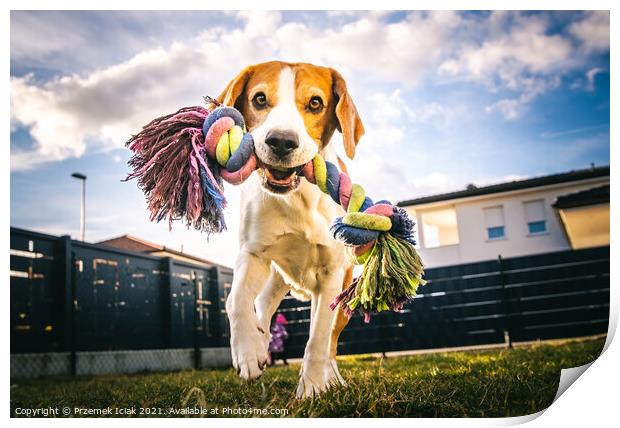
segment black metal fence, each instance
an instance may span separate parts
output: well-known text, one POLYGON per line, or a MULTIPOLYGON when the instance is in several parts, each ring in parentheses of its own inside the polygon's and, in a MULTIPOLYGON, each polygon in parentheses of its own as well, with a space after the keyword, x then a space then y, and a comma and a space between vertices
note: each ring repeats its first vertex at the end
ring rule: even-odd
MULTIPOLYGON (((193 264, 168 257, 158 257, 75 241, 67 237, 57 237, 11 228, 11 354, 40 353, 69 353, 72 373, 76 372, 76 353, 90 351, 112 351, 166 349, 192 349, 195 368, 201 365, 200 349, 228 346, 228 328, 225 314, 222 310, 226 291, 232 279, 232 270, 223 267, 193 264)), ((125 358, 145 358, 145 353, 126 354, 125 358)), ((64 359, 57 359, 58 364, 65 364, 64 359)))
MULTIPOLYGON (((65 237, 56 237, 11 227, 11 335, 12 373, 14 355, 65 355, 69 358, 37 360, 44 373, 87 373, 110 372, 120 364, 131 369, 168 369, 203 366, 206 358, 214 358, 209 349, 229 346, 229 332, 224 303, 232 281, 232 271, 226 268, 192 264, 165 257, 157 257, 84 243, 65 237), (145 353, 144 350, 191 350, 183 355, 145 353), (96 359, 103 351, 112 352, 107 359, 96 359), (61 365, 56 371, 44 365, 61 365), (191 362, 178 359, 191 358, 191 362)), ((358 316, 354 316, 341 336, 338 353, 347 354, 450 347, 555 338, 573 337, 605 333, 608 327, 609 305, 609 246, 584 250, 549 253, 430 269, 426 271, 427 286, 420 288, 420 295, 398 313, 384 313, 373 316, 369 325, 358 316)), ((302 356, 308 336, 310 311, 309 302, 299 302, 288 295, 278 309, 287 317, 290 337, 286 343, 287 356, 302 356)), ((33 360, 23 359, 14 364, 27 365, 33 360)), ((28 374, 21 370, 15 376, 28 374)))
MULTIPOLYGON (((370 324, 364 324, 362 317, 354 316, 340 337, 339 354, 346 354, 467 346, 542 339, 577 337, 606 333, 608 328, 610 272, 609 246, 590 249, 558 252, 510 258, 429 269, 424 274, 429 284, 419 289, 420 295, 397 313, 384 313, 373 316, 370 324)), ((288 296, 279 309, 287 318, 290 337, 286 344, 289 357, 302 356, 308 336, 310 309, 309 302, 300 302, 288 296)))

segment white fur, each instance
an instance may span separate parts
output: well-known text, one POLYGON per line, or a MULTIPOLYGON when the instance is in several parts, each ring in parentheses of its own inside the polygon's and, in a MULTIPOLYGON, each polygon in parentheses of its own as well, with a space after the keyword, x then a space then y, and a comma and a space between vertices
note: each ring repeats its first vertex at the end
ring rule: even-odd
POLYGON ((286 67, 280 73, 278 85, 278 102, 270 111, 265 121, 252 131, 257 156, 263 162, 272 166, 293 167, 307 163, 318 153, 317 145, 307 132, 303 119, 295 104, 295 76, 291 68, 286 67), (286 159, 285 163, 279 158, 273 155, 272 151, 265 141, 268 132, 275 129, 292 131, 296 133, 299 139, 299 147, 292 152, 286 159))
MULTIPOLYGON (((261 376, 266 361, 271 317, 287 291, 292 290, 311 299, 311 313, 310 336, 305 349, 297 392, 297 397, 308 397, 323 391, 336 382, 343 383, 335 361, 329 359, 329 342, 334 313, 328 306, 341 290, 346 269, 349 265, 344 246, 330 235, 329 226, 335 217, 345 212, 316 186, 302 179, 298 189, 284 195, 274 195, 265 191, 255 172, 242 186, 241 205, 240 250, 236 263, 233 284, 226 306, 230 321, 233 364, 243 378, 249 381, 261 376)), ((300 138, 299 158, 307 162, 317 153, 319 147, 309 137, 294 101, 294 76, 290 69, 284 69, 280 76, 279 101, 264 123, 253 131, 258 155, 268 157, 264 147, 264 137, 271 128, 296 130, 300 138)), ((333 153, 326 149, 324 155, 333 160, 333 153)))

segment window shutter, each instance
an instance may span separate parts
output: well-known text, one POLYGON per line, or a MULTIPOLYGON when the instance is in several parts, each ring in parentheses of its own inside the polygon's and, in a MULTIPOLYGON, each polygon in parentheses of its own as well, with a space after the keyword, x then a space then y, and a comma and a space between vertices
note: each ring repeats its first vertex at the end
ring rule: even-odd
POLYGON ((544 200, 538 200, 534 201, 525 202, 524 204, 526 219, 527 223, 537 222, 545 220, 545 213, 544 200))
POLYGON ((485 219, 487 228, 500 227, 504 226, 504 222, 503 207, 499 206, 500 207, 492 207, 484 209, 485 219))

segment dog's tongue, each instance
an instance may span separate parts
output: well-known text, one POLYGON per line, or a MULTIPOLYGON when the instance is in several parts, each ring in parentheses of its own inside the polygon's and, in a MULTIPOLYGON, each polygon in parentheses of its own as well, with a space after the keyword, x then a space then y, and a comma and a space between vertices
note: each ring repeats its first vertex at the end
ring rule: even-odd
POLYGON ((290 185, 293 181, 295 177, 295 170, 288 170, 284 171, 280 170, 265 168, 265 171, 268 179, 271 183, 279 185, 290 185))

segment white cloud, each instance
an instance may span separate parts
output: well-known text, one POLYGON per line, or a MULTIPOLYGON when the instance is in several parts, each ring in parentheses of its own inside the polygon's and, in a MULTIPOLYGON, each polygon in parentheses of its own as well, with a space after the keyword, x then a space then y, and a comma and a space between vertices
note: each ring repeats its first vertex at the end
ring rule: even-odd
MULTIPOLYGON (((494 12, 488 22, 488 37, 464 47, 455 58, 449 58, 440 65, 439 73, 449 76, 457 76, 482 83, 492 91, 498 92, 503 89, 514 92, 516 96, 503 98, 485 107, 487 112, 499 111, 507 120, 517 119, 526 111, 529 104, 540 95, 559 86, 564 73, 584 66, 585 58, 581 55, 576 55, 570 39, 566 36, 549 32, 550 22, 544 15, 530 15, 508 14, 504 12, 494 12)), ((571 28, 592 28, 593 14, 583 20, 575 23, 571 28)), ((597 15, 596 24, 603 25, 597 15)))
POLYGON ((585 18, 579 21, 574 22, 570 27, 569 31, 580 41, 583 49, 588 52, 602 52, 609 50, 610 42, 610 18, 609 11, 593 11, 587 13, 585 18))
MULTIPOLYGON (((36 81, 32 75, 11 78, 11 122, 28 127, 36 145, 31 151, 12 151, 12 169, 26 169, 46 160, 51 161, 80 156, 87 150, 105 150, 122 145, 128 136, 153 117, 185 105, 199 102, 202 94, 217 94, 237 71, 247 64, 280 57, 332 65, 351 75, 354 68, 384 78, 399 79, 413 84, 439 55, 442 44, 459 19, 457 15, 449 13, 412 14, 402 22, 384 24, 378 14, 371 14, 335 30, 311 28, 302 23, 282 24, 279 12, 239 12, 237 16, 245 26, 228 32, 219 27, 209 28, 189 43, 175 43, 168 49, 158 48, 145 51, 124 62, 98 70, 84 76, 66 75, 43 83, 36 81), (368 61, 368 52, 374 52, 373 61, 368 61), (411 49, 412 39, 415 49, 411 49)), ((392 140, 400 138, 398 130, 385 128, 392 140)))
MULTIPOLYGON (((578 58, 572 57, 570 38, 548 33, 549 22, 542 16, 525 16, 506 13, 494 13, 487 19, 479 18, 471 19, 452 12, 410 12, 401 20, 389 23, 382 14, 368 13, 351 15, 352 21, 332 28, 319 28, 301 20, 283 23, 280 12, 240 12, 233 16, 243 25, 235 29, 211 26, 193 39, 143 51, 127 60, 83 75, 66 75, 44 82, 38 81, 31 75, 11 78, 11 124, 28 127, 36 145, 32 149, 16 148, 11 152, 11 169, 25 169, 44 162, 80 156, 86 152, 121 147, 128 136, 149 120, 184 105, 200 103, 202 94, 217 94, 237 71, 247 64, 272 59, 312 62, 336 67, 347 77, 351 91, 365 99, 368 82, 396 81, 403 90, 414 86, 434 73, 473 80, 496 92, 507 90, 513 94, 503 93, 498 101, 489 105, 487 111, 500 111, 508 120, 520 117, 534 98, 558 85, 562 71, 577 66, 578 58), (485 37, 456 37, 463 32, 480 33, 486 24, 485 37)), ((446 119, 450 112, 443 104, 432 102, 415 107, 404 101, 401 92, 395 91, 374 100, 382 108, 363 117, 370 124, 369 136, 382 136, 389 141, 401 141, 410 130, 403 128, 405 121, 416 123, 446 119)), ((601 21, 601 15, 589 14, 570 28, 577 35, 601 21)), ((32 34, 18 33, 13 38, 23 37, 24 42, 15 42, 21 55, 36 48, 32 34)), ((63 49, 60 40, 51 37, 39 47, 47 52, 63 49)), ((605 46, 599 41, 583 39, 593 49, 605 46)))
POLYGON ((402 85, 413 86, 450 50, 450 35, 462 20, 458 14, 451 12, 432 12, 428 13, 410 12, 403 21, 385 23, 381 14, 371 13, 365 14, 358 19, 335 29, 314 28, 298 22, 284 24, 273 36, 279 47, 279 57, 288 60, 297 60, 301 57, 305 61, 337 67, 347 75, 359 70, 386 79, 399 81, 402 85))
POLYGON ((244 35, 247 37, 252 38, 259 36, 268 36, 278 27, 281 21, 281 15, 279 11, 241 11, 236 15, 240 18, 245 21, 244 35))
MULTIPOLYGON (((380 150, 385 150, 386 147, 393 147, 402 143, 407 131, 406 126, 406 120, 410 112, 409 108, 402 98, 400 90, 395 90, 390 93, 384 92, 375 92, 368 94, 359 94, 360 96, 355 99, 357 105, 365 127, 365 134, 363 138, 364 145, 370 142, 380 150)), ((336 145, 341 136, 337 136, 336 141, 336 145)))
POLYGON ((463 186, 463 182, 453 175, 442 172, 434 172, 420 177, 416 178, 414 187, 412 190, 411 194, 420 196, 427 195, 433 195, 458 190, 463 186))
POLYGON ((404 101, 400 90, 396 89, 390 93, 382 92, 374 92, 365 97, 364 104, 373 107, 368 111, 372 115, 372 119, 377 122, 387 122, 401 119, 403 111, 407 112, 411 111, 408 106, 404 101))
MULTIPOLYGON (((154 117, 175 110, 184 105, 201 103, 201 95, 218 93, 242 66, 242 58, 253 58, 253 39, 247 39, 239 30, 222 37, 220 28, 213 28, 200 35, 201 43, 199 47, 176 43, 167 49, 160 48, 144 51, 127 61, 96 71, 85 76, 69 75, 56 78, 44 83, 37 82, 32 75, 11 78, 11 121, 28 128, 37 145, 33 150, 25 151, 14 150, 11 154, 11 169, 25 169, 45 161, 52 161, 81 156, 87 149, 88 141, 92 142, 92 150, 104 150, 121 147, 129 136, 154 117), (233 51, 239 52, 239 56, 230 56, 233 51)), ((248 29, 258 38, 261 34, 256 22, 248 20, 248 29)), ((274 30, 269 27, 261 27, 267 31, 274 30)), ((277 18, 271 23, 277 26, 277 18)))
MULTIPOLYGON (((547 35, 549 24, 546 19, 540 16, 529 16, 515 15, 508 31, 492 32, 488 39, 483 39, 481 43, 474 43, 465 47, 455 59, 449 59, 440 66, 440 71, 450 74, 465 74, 474 79, 493 85, 497 78, 510 89, 517 89, 521 86, 519 78, 526 72, 536 73, 554 71, 566 66, 571 58, 571 46, 570 41, 559 35, 547 35)), ((505 20, 506 15, 501 13, 501 20, 505 20)), ((490 20, 488 25, 498 25, 490 20)))
POLYGON ((411 165, 407 165, 404 161, 391 157, 387 152, 382 152, 380 143, 371 148, 365 147, 362 155, 356 157, 355 162, 347 162, 347 167, 354 183, 358 183, 364 187, 366 194, 375 200, 386 199, 394 203, 410 194, 413 186, 409 176, 411 165), (385 187, 385 183, 391 184, 385 187))
POLYGON ((12 167, 20 169, 28 166, 29 158, 32 154, 32 163, 39 163, 45 161, 61 160, 70 157, 81 156, 85 150, 85 134, 81 132, 75 132, 79 125, 79 117, 70 112, 56 107, 56 94, 43 88, 36 86, 31 75, 11 80, 11 121, 31 127, 30 132, 38 145, 37 150, 33 153, 22 151, 12 151, 11 156, 12 167))
POLYGON ((560 86, 560 80, 558 76, 554 76, 550 78, 542 77, 535 78, 523 78, 521 83, 522 87, 522 92, 518 97, 501 99, 485 108, 488 113, 496 111, 500 111, 506 120, 515 120, 522 116, 524 112, 528 110, 528 105, 537 97, 547 91, 560 86))
POLYGON ((437 122, 442 125, 445 125, 450 123, 454 117, 455 113, 452 108, 435 101, 431 101, 418 107, 411 108, 409 111, 409 118, 416 123, 426 123, 437 122))
POLYGON ((589 126, 567 129, 559 131, 547 131, 542 133, 541 136, 546 139, 554 138, 563 137, 570 135, 578 134, 590 131, 598 130, 606 128, 609 128, 609 124, 601 124, 597 125, 589 126))
POLYGON ((518 99, 502 99, 490 105, 485 108, 486 112, 490 113, 494 111, 500 111, 505 118, 509 120, 513 120, 519 118, 521 115, 524 107, 522 102, 518 99))
POLYGON ((234 13, 223 11, 71 11, 22 11, 11 11, 11 70, 20 76, 26 70, 35 68, 44 75, 53 75, 90 72, 111 64, 122 62, 147 49, 170 46, 174 41, 190 40, 206 28, 229 24, 235 17, 234 13))
POLYGON ((74 75, 61 77, 39 85, 31 75, 11 78, 11 120, 29 128, 31 135, 36 143, 35 149, 27 152, 13 152, 11 158, 12 169, 28 168, 27 160, 30 155, 37 159, 52 161, 83 155, 87 148, 87 141, 93 141, 96 150, 103 150, 113 147, 121 147, 128 137, 154 116, 178 108, 180 104, 193 101, 187 93, 188 86, 193 87, 196 94, 194 99, 199 99, 200 90, 195 86, 202 78, 201 68, 204 64, 201 58, 194 59, 191 51, 182 45, 174 45, 167 51, 160 49, 145 52, 124 63, 101 70, 84 77, 74 75), (193 67, 178 66, 189 61, 195 62, 193 67), (178 81, 192 82, 188 85, 174 85, 178 81))
POLYGON ((81 31, 76 31, 76 26, 72 25, 72 31, 59 31, 59 15, 52 13, 47 15, 18 12, 11 12, 11 59, 17 62, 27 60, 31 66, 49 65, 52 61, 55 67, 62 65, 55 61, 54 54, 59 54, 68 46, 84 46, 84 38, 81 31))
POLYGON ((586 90, 591 92, 594 91, 595 87, 595 79, 596 75, 597 75, 605 71, 606 70, 600 67, 594 67, 586 72, 586 90))

